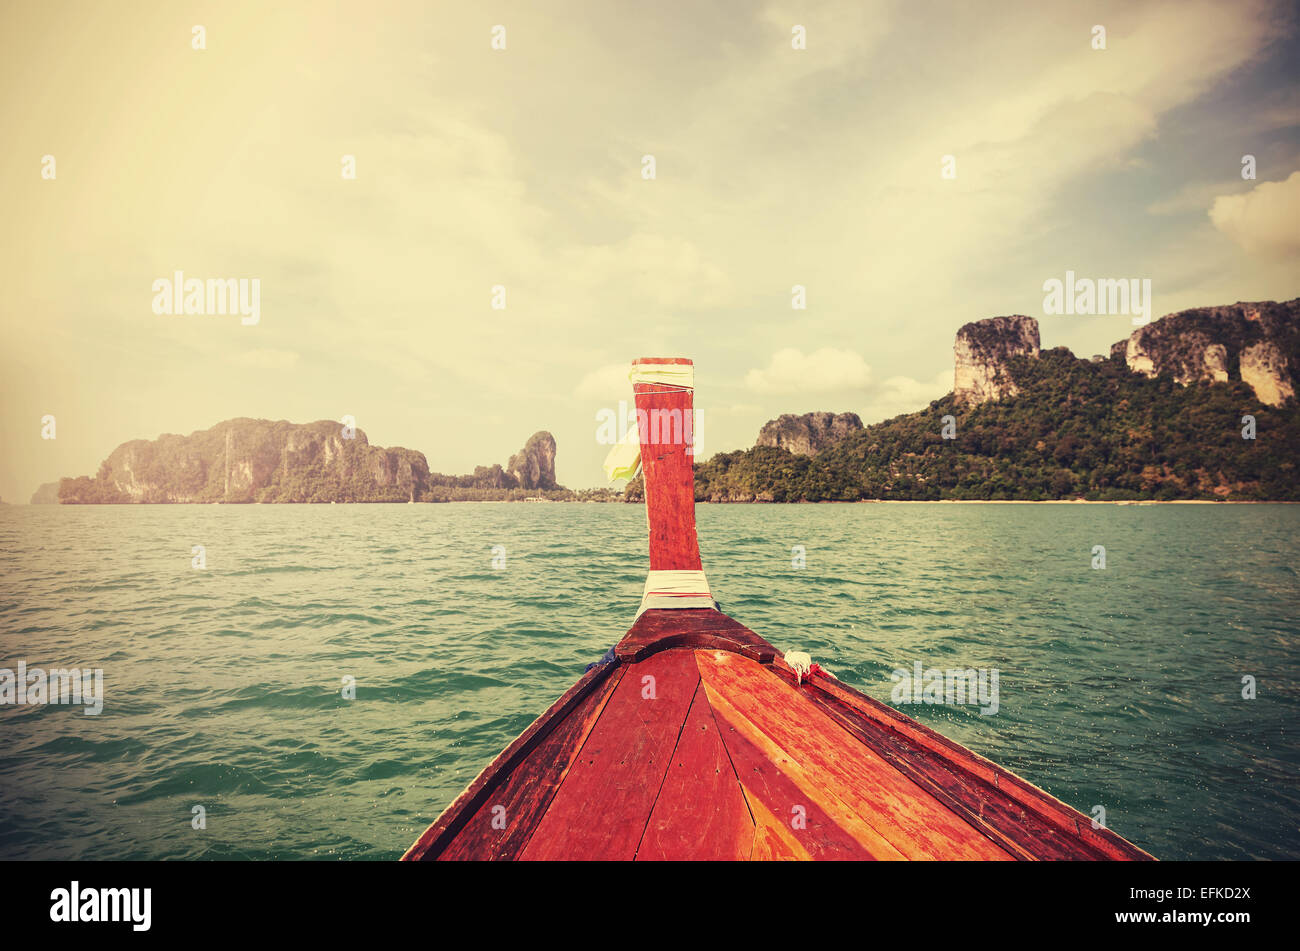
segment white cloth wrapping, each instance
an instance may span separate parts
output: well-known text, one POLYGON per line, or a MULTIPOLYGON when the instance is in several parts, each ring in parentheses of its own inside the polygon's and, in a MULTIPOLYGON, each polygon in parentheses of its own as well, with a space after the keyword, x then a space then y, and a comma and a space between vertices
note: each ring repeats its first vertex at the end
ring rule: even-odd
POLYGON ((639 363, 633 364, 629 376, 631 383, 663 384, 676 387, 694 389, 694 364, 649 364, 639 363))
POLYGON ((648 574, 638 615, 649 609, 668 609, 707 608, 717 610, 718 606, 711 593, 705 574, 702 570, 651 570, 648 574))

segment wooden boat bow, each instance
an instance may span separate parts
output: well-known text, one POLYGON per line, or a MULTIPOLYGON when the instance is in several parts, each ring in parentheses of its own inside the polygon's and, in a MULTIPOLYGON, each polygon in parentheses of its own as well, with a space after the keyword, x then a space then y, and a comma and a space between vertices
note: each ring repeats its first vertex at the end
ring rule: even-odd
POLYGON ((800 679, 771 643, 719 610, 703 572, 695 526, 693 474, 693 367, 690 360, 646 358, 632 364, 648 525, 650 570, 640 612, 608 662, 595 665, 497 757, 414 843, 403 860, 966 859, 1151 859, 1150 855, 1032 784, 821 671, 800 679))

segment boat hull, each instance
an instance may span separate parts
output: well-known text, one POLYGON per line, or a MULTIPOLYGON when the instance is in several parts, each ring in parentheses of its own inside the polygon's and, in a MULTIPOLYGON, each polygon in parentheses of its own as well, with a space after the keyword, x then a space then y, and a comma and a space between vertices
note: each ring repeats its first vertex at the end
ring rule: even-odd
POLYGON ((744 860, 749 859, 946 860, 1150 860, 1150 855, 1019 777, 820 671, 802 682, 768 642, 718 610, 646 610, 616 648, 614 661, 590 670, 482 772, 405 854, 405 860, 744 860))

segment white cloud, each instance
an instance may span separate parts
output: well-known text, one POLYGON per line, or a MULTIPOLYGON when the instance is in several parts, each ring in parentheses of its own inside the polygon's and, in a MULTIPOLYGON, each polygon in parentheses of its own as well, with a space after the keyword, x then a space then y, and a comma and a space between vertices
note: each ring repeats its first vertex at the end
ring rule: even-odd
POLYGON ((869 424, 892 418, 901 414, 915 412, 925 408, 933 400, 942 397, 953 390, 953 370, 945 369, 929 380, 921 381, 905 376, 895 376, 887 379, 873 389, 860 413, 864 423, 869 424))
POLYGON ((1162 216, 1190 213, 1204 213, 1217 197, 1229 195, 1235 187, 1243 189, 1249 186, 1249 182, 1221 181, 1192 183, 1184 186, 1173 194, 1147 205, 1145 210, 1149 215, 1162 216))
POLYGON ((785 348, 775 353, 766 369, 751 369, 745 376, 745 385, 756 392, 779 393, 825 393, 865 389, 870 383, 871 369, 859 354, 850 351, 823 348, 806 355, 796 348, 785 348))
POLYGON ((629 379, 631 360, 624 362, 606 365, 585 374, 574 389, 573 393, 575 397, 603 400, 632 399, 632 386, 629 379))
POLYGON ((1248 193, 1217 197, 1209 212, 1210 219, 1216 227, 1250 254, 1278 257, 1300 253, 1300 171, 1295 171, 1284 182, 1262 182, 1248 193))

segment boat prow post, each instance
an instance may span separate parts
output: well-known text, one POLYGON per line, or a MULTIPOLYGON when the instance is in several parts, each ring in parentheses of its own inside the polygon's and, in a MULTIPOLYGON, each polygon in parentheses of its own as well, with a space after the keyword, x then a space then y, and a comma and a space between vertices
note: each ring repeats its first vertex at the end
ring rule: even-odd
POLYGON ((630 377, 634 391, 649 540, 649 571, 638 615, 650 609, 718 609, 702 567, 695 520, 694 473, 697 428, 694 407, 694 364, 687 358, 644 357, 633 362, 630 377))

